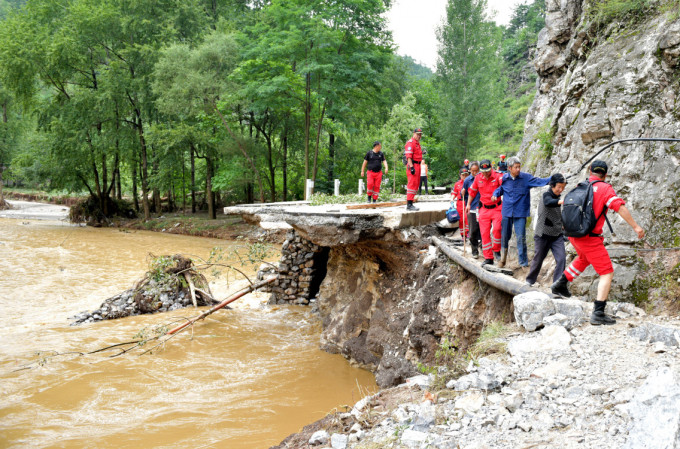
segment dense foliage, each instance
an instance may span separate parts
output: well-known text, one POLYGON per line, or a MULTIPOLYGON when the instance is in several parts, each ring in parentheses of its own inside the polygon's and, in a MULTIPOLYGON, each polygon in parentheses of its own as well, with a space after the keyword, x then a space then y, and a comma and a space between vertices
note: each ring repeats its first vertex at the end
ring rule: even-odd
POLYGON ((399 156, 414 127, 424 128, 423 142, 434 183, 447 184, 463 157, 474 158, 516 152, 521 140, 524 116, 532 98, 533 70, 528 66, 543 19, 542 0, 517 6, 509 27, 499 27, 485 14, 485 0, 450 0, 439 35, 442 48, 436 74, 408 57, 397 57, 385 17, 390 0, 133 0, 0 0, 0 183, 87 194, 104 217, 117 211, 117 200, 127 197, 146 218, 169 208, 206 209, 214 217, 219 206, 233 202, 276 201, 303 198, 305 179, 313 179, 316 193, 333 193, 333 179, 340 179, 343 193, 355 192, 363 157, 373 140, 381 140, 391 169, 388 182, 398 194, 406 180, 399 156))

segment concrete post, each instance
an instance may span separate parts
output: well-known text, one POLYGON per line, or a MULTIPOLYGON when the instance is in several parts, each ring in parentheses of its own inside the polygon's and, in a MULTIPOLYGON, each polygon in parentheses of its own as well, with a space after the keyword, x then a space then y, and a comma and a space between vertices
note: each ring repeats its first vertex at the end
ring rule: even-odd
POLYGON ((306 200, 310 200, 313 191, 314 183, 311 179, 307 179, 306 182, 305 194, 305 198, 306 200))
POLYGON ((359 195, 363 194, 364 190, 364 183, 363 179, 359 179, 358 184, 358 193, 359 195))
POLYGON ((340 181, 339 179, 335 179, 334 182, 334 196, 339 196, 340 194, 340 181))

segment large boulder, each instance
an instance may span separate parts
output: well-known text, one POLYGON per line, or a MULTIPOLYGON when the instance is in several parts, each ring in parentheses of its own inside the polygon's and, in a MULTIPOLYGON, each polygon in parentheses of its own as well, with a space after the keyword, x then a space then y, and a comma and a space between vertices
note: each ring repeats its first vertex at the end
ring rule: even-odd
POLYGON ((650 374, 645 382, 636 393, 628 408, 631 421, 628 438, 623 449, 655 448, 680 449, 680 379, 669 367, 650 374))
POLYGON ((517 324, 529 331, 534 331, 545 326, 554 325, 561 325, 569 330, 585 322, 591 311, 592 305, 576 299, 561 299, 553 298, 542 292, 535 291, 518 295, 513 298, 515 320, 517 324))

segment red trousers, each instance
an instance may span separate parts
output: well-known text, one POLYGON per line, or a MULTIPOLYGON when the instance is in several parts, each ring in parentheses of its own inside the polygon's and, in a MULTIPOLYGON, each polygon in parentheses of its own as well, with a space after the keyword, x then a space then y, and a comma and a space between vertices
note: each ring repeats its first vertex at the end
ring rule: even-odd
POLYGON ((493 209, 488 209, 480 205, 478 216, 478 220, 481 234, 483 255, 484 259, 493 259, 493 253, 501 250, 502 213, 502 207, 498 206, 493 209))
POLYGON ((417 192, 419 186, 420 180, 421 167, 420 162, 414 162, 415 173, 412 175, 408 166, 406 168, 407 178, 407 182, 406 197, 408 201, 413 201, 417 192))
POLYGON ((591 263, 597 274, 602 275, 608 274, 614 271, 609 255, 603 243, 604 237, 599 237, 586 236, 578 238, 568 238, 576 250, 577 256, 567 268, 564 273, 568 281, 571 282, 578 277, 591 263))
POLYGON ((467 216, 464 213, 464 201, 460 200, 456 202, 456 209, 458 213, 460 218, 459 223, 459 230, 460 228, 462 238, 466 239, 469 232, 469 225, 467 216))
POLYGON ((383 172, 377 172, 367 171, 367 196, 372 196, 373 199, 377 200, 380 190, 383 172))

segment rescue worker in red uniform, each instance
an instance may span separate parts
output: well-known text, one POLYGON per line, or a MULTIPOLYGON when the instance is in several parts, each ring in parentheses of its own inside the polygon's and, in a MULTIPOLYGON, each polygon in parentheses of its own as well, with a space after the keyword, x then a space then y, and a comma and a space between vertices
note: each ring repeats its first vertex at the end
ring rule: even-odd
POLYGON ((420 210, 413 205, 413 204, 419 185, 421 173, 421 167, 420 165, 423 158, 423 154, 420 143, 420 140, 422 136, 422 129, 416 128, 411 139, 406 142, 405 147, 405 156, 407 160, 406 170, 407 178, 407 203, 406 210, 411 211, 415 211, 420 210))
POLYGON ((461 236, 464 240, 467 238, 469 231, 469 225, 468 221, 464 215, 465 207, 463 196, 464 196, 463 189, 465 179, 469 176, 469 170, 464 167, 459 170, 460 176, 460 180, 454 184, 454 187, 452 193, 452 200, 455 201, 457 211, 460 217, 459 228, 461 231, 461 236))
MULTIPOLYGON (((551 286, 553 294, 567 297, 571 296, 567 285, 577 277, 591 264, 600 277, 598 285, 597 299, 594 303, 594 308, 590 321, 592 325, 615 324, 615 320, 605 314, 606 301, 611 287, 614 271, 609 255, 604 245, 602 233, 605 220, 604 208, 611 209, 618 213, 632 228, 641 240, 646 232, 635 222, 623 199, 618 197, 610 184, 603 182, 597 182, 593 187, 593 209, 596 216, 602 215, 589 235, 576 238, 572 237, 568 238, 576 250, 577 256, 564 272, 558 281, 551 286)), ((590 173, 589 182, 605 181, 609 169, 605 161, 595 160, 590 167, 590 173)))
POLYGON ((470 204, 479 192, 480 198, 480 207, 478 215, 478 220, 481 234, 483 255, 485 259, 482 265, 493 264, 495 258, 500 260, 502 221, 502 202, 500 199, 492 200, 495 189, 499 187, 502 183, 502 175, 494 170, 490 160, 485 159, 480 162, 480 172, 476 177, 469 190, 468 204, 464 213, 468 214, 470 210, 470 204))
POLYGON ((384 165, 385 175, 388 173, 388 167, 385 156, 381 151, 381 141, 374 141, 372 150, 367 153, 364 159, 361 171, 362 179, 367 168, 367 199, 369 203, 376 203, 379 195, 383 175, 381 163, 384 165))

